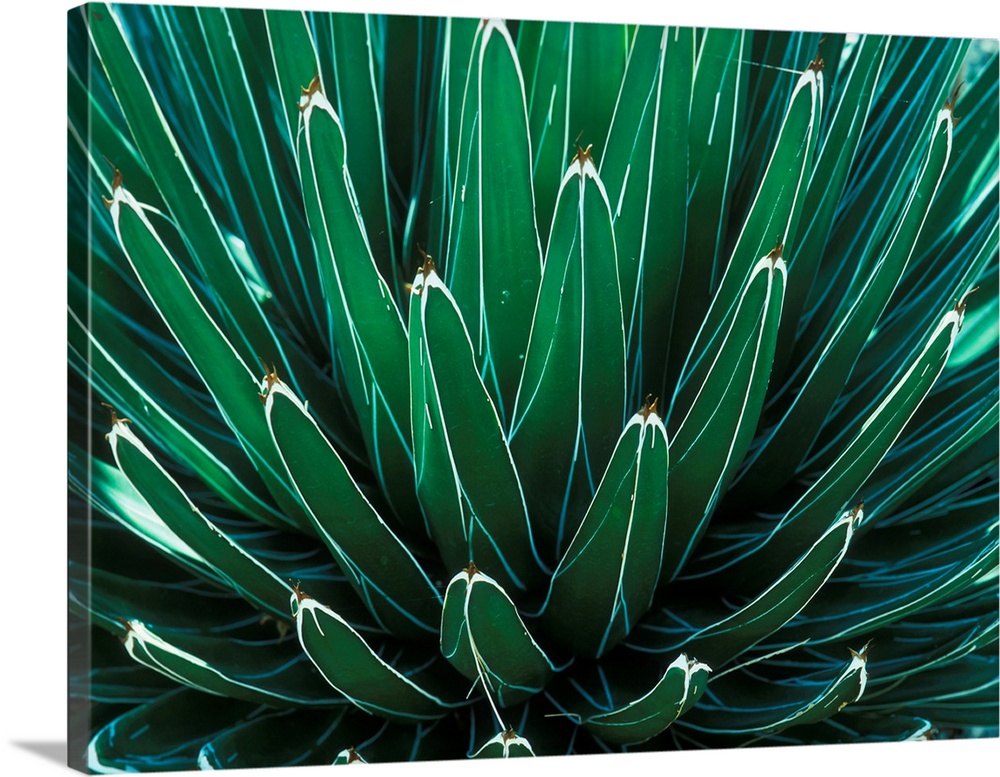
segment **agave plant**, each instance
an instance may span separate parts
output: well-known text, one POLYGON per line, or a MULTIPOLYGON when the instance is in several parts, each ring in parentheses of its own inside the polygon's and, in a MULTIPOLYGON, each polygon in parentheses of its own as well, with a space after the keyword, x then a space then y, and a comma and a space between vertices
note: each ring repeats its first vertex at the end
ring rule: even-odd
POLYGON ((998 68, 996 50, 965 40, 93 4, 69 14, 69 283, 72 763, 99 772, 870 741, 997 734, 998 632, 998 68))

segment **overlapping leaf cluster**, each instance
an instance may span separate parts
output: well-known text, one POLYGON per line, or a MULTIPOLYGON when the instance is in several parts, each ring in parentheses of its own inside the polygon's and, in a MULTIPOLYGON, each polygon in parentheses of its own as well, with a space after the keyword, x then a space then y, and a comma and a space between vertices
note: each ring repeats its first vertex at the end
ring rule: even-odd
POLYGON ((998 88, 996 51, 959 40, 131 6, 91 4, 69 15, 69 298, 72 680, 76 765, 97 771, 208 768, 895 739, 997 733, 998 88))

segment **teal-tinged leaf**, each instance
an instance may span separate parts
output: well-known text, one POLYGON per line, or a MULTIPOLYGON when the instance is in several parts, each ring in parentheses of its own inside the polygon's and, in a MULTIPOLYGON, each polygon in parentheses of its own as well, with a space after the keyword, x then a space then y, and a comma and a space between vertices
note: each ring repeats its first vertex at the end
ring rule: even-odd
POLYGON ((362 710, 392 721, 407 723, 437 719, 463 704, 461 685, 452 669, 443 663, 445 659, 418 646, 409 646, 396 651, 391 644, 378 651, 374 650, 354 628, 340 616, 303 592, 297 590, 291 602, 299 641, 303 649, 329 684, 362 710))
POLYGON ((281 10, 265 10, 266 29, 278 92, 283 98, 281 103, 285 121, 285 139, 291 152, 296 151, 299 116, 300 111, 298 101, 301 91, 319 72, 318 56, 315 49, 315 42, 309 30, 308 21, 304 12, 281 10))
POLYGON ((447 17, 438 20, 433 96, 427 112, 433 116, 427 120, 433 129, 423 153, 423 159, 410 207, 403 244, 403 257, 411 259, 418 244, 426 247, 431 254, 442 257, 449 256, 448 236, 450 215, 452 211, 462 108, 474 38, 482 24, 480 19, 447 17))
POLYGON ((500 758, 535 757, 534 752, 529 741, 512 730, 497 734, 469 757, 473 758, 500 758))
POLYGON ((683 258, 688 184, 688 117, 691 102, 695 53, 695 31, 690 28, 639 27, 634 36, 600 171, 614 209, 614 221, 628 350, 630 403, 637 404, 646 393, 662 391, 670 335, 668 323, 675 305, 675 295, 683 258))
POLYGON ((909 260, 951 153, 953 120, 950 106, 939 110, 926 155, 911 191, 910 196, 889 242, 857 292, 842 304, 835 328, 825 346, 822 354, 796 395, 792 405, 766 439, 755 451, 739 476, 738 495, 757 498, 790 479, 814 440, 853 366, 909 260))
POLYGON ((776 373, 784 372, 808 293, 812 285, 837 212, 874 98, 876 85, 885 59, 888 45, 887 36, 862 36, 852 52, 849 70, 839 84, 834 100, 827 110, 832 117, 816 153, 816 162, 810 176, 804 206, 801 229, 802 237, 791 249, 786 258, 794 272, 790 275, 776 357, 776 373))
POLYGON ((217 570, 230 586, 255 605, 282 617, 287 611, 285 604, 291 588, 262 563, 244 550, 203 515, 128 426, 128 422, 115 418, 108 438, 116 461, 124 474, 153 510, 171 530, 217 570))
POLYGON ((564 171, 567 157, 572 150, 569 141, 572 131, 568 123, 568 55, 570 47, 572 25, 565 22, 546 21, 536 22, 522 22, 531 32, 529 45, 518 38, 518 56, 524 73, 532 153, 532 172, 536 202, 536 220, 543 247, 547 244, 559 187, 559 177, 564 171))
POLYGON ((472 560, 515 596, 537 587, 542 575, 520 482, 509 452, 496 407, 476 369, 475 351, 454 298, 428 262, 412 283, 409 337, 414 454, 418 496, 432 537, 449 570, 464 568, 472 560))
POLYGON ((626 425, 591 504, 551 579, 548 593, 540 612, 540 623, 551 638, 571 648, 574 654, 599 658, 623 639, 650 607, 659 577, 668 522, 668 449, 665 429, 652 403, 637 414, 626 425))
POLYGON ((954 88, 968 41, 939 38, 920 39, 894 38, 890 41, 868 127, 853 165, 864 173, 851 182, 842 198, 837 224, 832 232, 809 297, 789 364, 793 367, 777 394, 784 401, 772 414, 785 408, 826 349, 828 342, 841 325, 843 313, 857 297, 900 222, 899 217, 911 195, 914 177, 926 158, 927 143, 938 120, 938 111, 954 88))
POLYGON ((700 32, 692 89, 688 131, 688 194, 683 265, 677 288, 675 309, 672 315, 670 349, 666 386, 671 392, 725 267, 724 249, 728 238, 730 204, 732 199, 746 107, 747 62, 751 33, 744 30, 707 29, 700 32), (709 103, 712 111, 696 109, 709 103))
POLYGON ((319 81, 314 81, 301 103, 302 112, 298 148, 303 189, 310 229, 313 233, 326 297, 331 313, 335 349, 350 400, 357 415, 372 468, 397 517, 410 528, 421 528, 413 494, 412 457, 410 448, 409 387, 406 377, 407 335, 392 293, 376 266, 357 204, 352 175, 348 168, 345 135, 338 116, 320 88, 319 81))
POLYGON ((858 492, 904 428, 944 368, 963 320, 968 291, 955 307, 943 316, 922 349, 896 384, 890 389, 867 419, 859 432, 830 466, 772 528, 761 535, 751 534, 742 538, 731 536, 724 541, 726 549, 717 553, 714 539, 706 555, 706 565, 699 564, 694 576, 702 576, 706 566, 718 570, 739 563, 739 573, 757 579, 763 569, 782 564, 786 565, 809 545, 825 517, 841 509, 851 500, 861 496, 858 492))
MULTIPOLYGON (((264 91, 265 85, 257 83, 253 60, 237 47, 246 34, 244 26, 248 13, 220 9, 196 9, 196 17, 205 40, 217 87, 216 99, 223 109, 236 138, 235 162, 246 183, 231 194, 239 205, 238 214, 251 253, 267 276, 276 297, 281 300, 285 314, 301 332, 314 328, 320 319, 313 318, 314 312, 300 308, 300 301, 312 299, 305 290, 315 283, 315 262, 302 223, 292 208, 301 206, 300 198, 287 193, 282 181, 284 155, 272 152, 269 146, 272 115, 259 112, 254 91, 264 91)), ((236 170, 227 170, 228 175, 236 177, 236 170)))
POLYGON ((793 726, 815 723, 835 715, 838 711, 862 698, 868 680, 866 647, 856 652, 852 650, 851 660, 836 675, 829 677, 829 672, 818 673, 807 681, 797 677, 793 683, 770 682, 749 674, 722 674, 712 682, 705 697, 677 725, 699 732, 746 740, 782 731, 793 726))
POLYGON ((262 478, 284 512, 284 520, 301 530, 308 526, 300 505, 284 479, 261 411, 256 378, 204 307, 146 215, 143 207, 121 184, 118 176, 109 208, 118 239, 132 267, 157 311, 204 381, 227 421, 256 466, 262 478))
POLYGON ((291 766, 326 765, 333 764, 343 749, 367 740, 382 724, 348 706, 342 709, 327 711, 311 710, 307 711, 287 710, 266 713, 232 727, 214 737, 202 747, 198 755, 198 765, 203 770, 242 769, 291 766))
POLYGON ((672 579, 681 571, 706 530, 717 503, 744 457, 758 423, 770 375, 787 276, 780 245, 767 255, 759 259, 714 342, 718 350, 702 357, 708 365, 702 373, 702 382, 686 413, 676 421, 677 430, 670 444, 670 480, 678 486, 671 489, 663 571, 665 581, 672 579))
POLYGON ((574 680, 573 685, 577 695, 570 701, 567 692, 559 698, 559 706, 565 709, 567 715, 593 734, 607 742, 617 744, 634 744, 646 741, 667 729, 676 719, 697 703, 706 689, 711 668, 706 664, 681 653, 666 669, 652 688, 639 692, 634 691, 635 681, 630 682, 623 676, 615 676, 615 683, 610 683, 600 668, 581 682, 574 680))
POLYGON ((252 363, 259 353, 284 361, 282 348, 249 290, 218 224, 211 212, 191 169, 185 160, 127 40, 116 13, 103 3, 96 3, 88 7, 88 27, 91 38, 115 91, 138 147, 160 192, 178 223, 206 280, 214 290, 213 300, 221 315, 220 324, 244 361, 252 363))
POLYGON ((89 504, 96 512, 107 516, 168 557, 175 563, 223 586, 227 583, 217 570, 172 531, 152 509, 122 472, 114 466, 95 459, 90 463, 88 451, 70 446, 70 487, 88 499, 89 504))
POLYGON ((317 684, 310 664, 290 640, 285 643, 236 641, 225 638, 197 636, 178 631, 163 629, 130 618, 124 622, 125 634, 123 639, 125 650, 138 662, 184 685, 211 694, 278 707, 318 706, 324 707, 345 703, 331 688, 317 684))
POLYGON ((938 522, 915 529, 913 523, 872 530, 859 545, 856 563, 850 558, 805 610, 799 620, 788 624, 776 638, 783 642, 809 638, 814 643, 859 637, 887 624, 893 624, 949 599, 977 592, 996 575, 998 533, 995 504, 990 493, 983 498, 937 517, 938 522), (857 586, 853 596, 845 599, 844 592, 846 585, 857 586), (922 534, 927 546, 913 542, 922 534), (937 525, 944 520, 951 522, 946 525, 937 525))
POLYGON ((533 175, 536 197, 538 229, 544 246, 547 242, 566 165, 574 150, 574 139, 586 146, 594 144, 601 156, 606 145, 607 135, 623 76, 630 43, 630 29, 625 25, 582 23, 543 22, 539 45, 529 47, 535 57, 521 63, 529 75, 526 81, 531 139, 534 154, 533 175))
POLYGON ((943 727, 963 728, 973 726, 991 726, 996 717, 996 700, 1000 678, 1000 665, 995 650, 988 649, 981 654, 974 654, 929 673, 917 675, 878 695, 874 693, 856 706, 856 711, 883 715, 887 712, 904 708, 930 718, 943 727))
POLYGON ((436 634, 441 608, 440 595, 405 543, 385 523, 359 488, 341 458, 323 435, 303 404, 278 380, 269 375, 266 390, 266 415, 276 448, 318 534, 324 541, 362 600, 382 626, 393 634, 414 639, 427 638, 436 634))
MULTIPOLYGON (((71 309, 69 315, 69 338, 74 357, 80 361, 80 369, 88 371, 97 393, 107 403, 142 424, 147 433, 162 448, 176 452, 204 482, 234 506, 266 523, 279 521, 259 477, 239 446, 226 444, 224 425, 200 411, 181 389, 168 394, 166 407, 160 403, 160 397, 149 394, 149 387, 154 386, 161 391, 177 388, 163 380, 145 354, 114 326, 102 327, 100 340, 71 309), (177 413, 179 406, 187 412, 177 413)), ((99 300, 91 300, 92 311, 106 311, 99 300)), ((91 318, 92 325, 99 325, 100 315, 91 318)))
POLYGON ((687 412, 712 365, 712 359, 719 349, 718 342, 728 331, 727 323, 761 257, 777 242, 787 246, 794 245, 816 144, 822 103, 823 80, 821 67, 815 64, 803 71, 795 86, 779 134, 751 208, 736 240, 727 266, 687 358, 668 414, 668 432, 673 432, 687 412))
POLYGON ((253 712, 258 705, 194 692, 186 689, 178 689, 150 703, 138 706, 114 718, 97 731, 87 747, 86 765, 94 773, 168 771, 193 768, 200 750, 207 741, 253 712))
POLYGON ((480 684, 488 695, 503 707, 510 707, 540 692, 559 669, 529 633, 514 604, 500 585, 487 575, 471 566, 451 579, 446 592, 441 625, 441 652, 450 663, 469 680, 480 684))
POLYGON ((380 89, 381 67, 375 56, 381 45, 377 41, 376 20, 370 14, 332 13, 325 17, 330 27, 332 51, 332 69, 325 74, 326 94, 340 120, 346 145, 350 152, 350 168, 358 173, 351 178, 355 205, 361 215, 372 257, 382 277, 391 282, 395 291, 402 288, 389 209, 389 185, 380 89))
POLYGON ((722 605, 714 610, 702 603, 696 608, 685 608, 683 600, 647 617, 634 632, 627 645, 638 650, 670 654, 680 649, 701 656, 713 667, 720 667, 736 656, 778 631, 807 605, 828 581, 847 551, 855 529, 863 517, 861 509, 845 513, 827 529, 795 564, 752 600, 733 612, 731 606, 722 605), (714 615, 719 619, 701 626, 714 615))
POLYGON ((563 177, 522 377, 509 440, 536 528, 556 559, 561 556, 597 486, 625 420, 625 343, 610 204, 590 155, 582 150, 563 177))
POLYGON ((478 366, 506 428, 509 422, 523 365, 541 271, 541 248, 536 227, 531 170, 531 155, 523 80, 510 34, 502 21, 484 21, 477 31, 462 107, 461 130, 444 278, 456 300, 472 341, 478 366))

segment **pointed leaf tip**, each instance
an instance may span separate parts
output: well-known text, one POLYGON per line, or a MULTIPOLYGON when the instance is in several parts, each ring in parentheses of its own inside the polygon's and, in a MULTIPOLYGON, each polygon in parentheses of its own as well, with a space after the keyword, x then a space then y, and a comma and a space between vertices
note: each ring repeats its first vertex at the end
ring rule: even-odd
POLYGON ((304 112, 311 103, 314 95, 318 93, 323 93, 319 76, 318 74, 313 77, 308 87, 301 87, 301 94, 298 105, 300 112, 304 112))

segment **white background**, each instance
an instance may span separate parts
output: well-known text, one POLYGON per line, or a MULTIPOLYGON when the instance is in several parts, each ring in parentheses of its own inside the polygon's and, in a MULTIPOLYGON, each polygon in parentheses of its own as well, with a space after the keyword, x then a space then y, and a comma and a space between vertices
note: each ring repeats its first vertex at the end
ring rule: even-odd
MULTIPOLYGON (((71 5, 44 0, 5 4, 0 24, 3 88, 0 155, 2 328, 0 418, 4 457, 0 470, 0 563, 3 603, 0 637, 0 773, 13 777, 64 774, 65 746, 65 324, 65 15, 71 5)), ((994 2, 948 3, 898 2, 894 12, 873 1, 735 3, 713 0, 673 3, 614 0, 606 5, 545 0, 389 1, 351 2, 238 0, 234 5, 388 12, 667 23, 686 25, 997 37, 1000 26, 994 2)), ((1000 740, 949 742, 599 757, 519 762, 516 768, 535 775, 566 767, 592 774, 626 769, 632 774, 744 772, 775 774, 864 775, 879 771, 937 776, 1000 763, 1000 740)), ((422 776, 468 774, 469 763, 376 766, 375 773, 422 776)), ((259 770, 261 777, 321 774, 326 767, 259 770)), ((478 763, 476 774, 509 774, 510 765, 478 763)))

